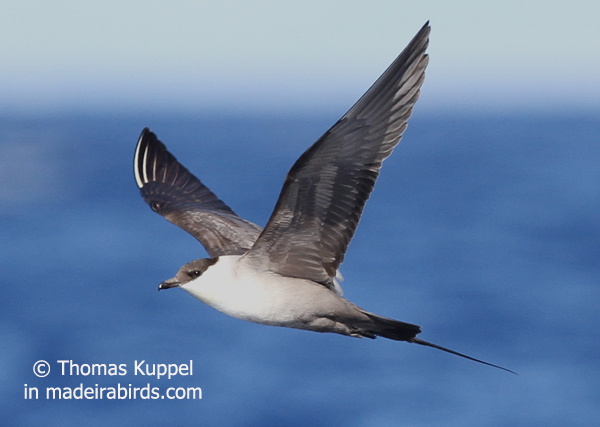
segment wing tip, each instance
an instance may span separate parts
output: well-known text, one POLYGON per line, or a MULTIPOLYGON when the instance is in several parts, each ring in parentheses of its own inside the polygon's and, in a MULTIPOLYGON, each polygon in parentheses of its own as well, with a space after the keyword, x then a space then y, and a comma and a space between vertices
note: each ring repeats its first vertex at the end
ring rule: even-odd
POLYGON ((144 172, 140 170, 142 166, 140 163, 140 155, 143 149, 142 148, 145 142, 146 136, 150 129, 146 127, 142 131, 137 143, 134 155, 134 175, 136 182, 137 186, 141 189, 145 183, 142 178, 144 172))
POLYGON ((153 142, 158 141, 156 135, 146 126, 141 133, 136 146, 134 157, 134 175, 138 188, 143 188, 143 186, 149 182, 147 171, 148 153, 149 155, 150 146, 153 142))

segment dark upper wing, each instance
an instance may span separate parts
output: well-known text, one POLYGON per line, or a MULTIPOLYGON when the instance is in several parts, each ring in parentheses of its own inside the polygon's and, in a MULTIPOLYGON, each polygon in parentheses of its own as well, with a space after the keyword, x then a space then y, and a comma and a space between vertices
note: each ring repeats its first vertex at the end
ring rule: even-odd
POLYGON ((364 206, 374 186, 383 160, 389 156, 406 128, 408 119, 418 98, 428 60, 426 50, 430 28, 427 23, 386 71, 352 108, 328 131, 299 158, 289 172, 273 213, 264 230, 247 256, 253 257, 271 271, 287 276, 308 278, 333 288, 332 279, 342 261, 348 245, 354 233, 364 206))
POLYGON ((142 133, 136 148, 134 160, 134 171, 136 182, 143 197, 153 210, 194 236, 205 248, 211 257, 216 257, 221 255, 242 254, 252 247, 262 229, 258 226, 241 218, 184 167, 175 158, 147 127, 142 133))

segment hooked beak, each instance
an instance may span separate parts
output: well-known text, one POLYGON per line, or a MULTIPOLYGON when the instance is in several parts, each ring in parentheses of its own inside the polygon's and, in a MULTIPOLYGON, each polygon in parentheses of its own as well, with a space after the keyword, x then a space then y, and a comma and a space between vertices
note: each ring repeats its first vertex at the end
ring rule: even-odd
POLYGON ((165 289, 167 289, 175 287, 179 287, 181 284, 182 283, 173 279, 169 279, 159 284, 158 289, 159 291, 165 289))

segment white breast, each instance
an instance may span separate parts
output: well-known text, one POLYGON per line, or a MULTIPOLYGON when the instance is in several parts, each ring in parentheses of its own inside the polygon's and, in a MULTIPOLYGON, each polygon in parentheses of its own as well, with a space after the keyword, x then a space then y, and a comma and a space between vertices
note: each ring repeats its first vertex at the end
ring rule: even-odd
POLYGON ((258 273, 247 267, 244 262, 240 262, 240 256, 222 256, 215 264, 211 266, 198 278, 183 285, 182 288, 201 301, 230 316, 259 323, 278 324, 285 320, 281 317, 288 317, 282 306, 285 305, 285 296, 281 289, 281 280, 285 281, 285 278, 267 273, 258 273))
POLYGON ((208 268, 200 277, 183 285, 182 288, 201 301, 230 316, 257 323, 306 329, 325 330, 318 323, 319 319, 332 323, 328 318, 334 313, 347 316, 355 311, 352 304, 324 286, 305 279, 285 277, 265 271, 251 264, 252 260, 241 256, 223 256, 213 265, 208 268))

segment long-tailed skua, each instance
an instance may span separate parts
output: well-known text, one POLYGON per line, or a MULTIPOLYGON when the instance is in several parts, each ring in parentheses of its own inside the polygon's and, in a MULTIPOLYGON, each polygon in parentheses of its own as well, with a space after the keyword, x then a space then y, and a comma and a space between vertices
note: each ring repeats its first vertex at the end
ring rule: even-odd
POLYGON ((161 283, 158 289, 181 288, 208 305, 230 316, 255 323, 370 338, 383 337, 432 347, 491 366, 506 369, 417 338, 421 330, 419 326, 380 316, 360 308, 342 296, 339 268, 356 229, 365 204, 373 188, 382 164, 399 142, 418 98, 428 60, 427 50, 430 29, 428 22, 384 73, 345 115, 299 157, 287 175, 275 207, 264 229, 240 217, 182 165, 148 128, 143 130, 135 152, 134 167, 135 179, 143 197, 153 210, 194 236, 208 252, 209 258, 194 260, 182 266, 174 277, 161 283))

